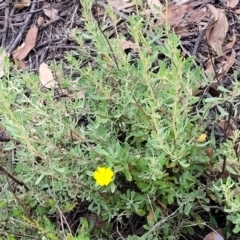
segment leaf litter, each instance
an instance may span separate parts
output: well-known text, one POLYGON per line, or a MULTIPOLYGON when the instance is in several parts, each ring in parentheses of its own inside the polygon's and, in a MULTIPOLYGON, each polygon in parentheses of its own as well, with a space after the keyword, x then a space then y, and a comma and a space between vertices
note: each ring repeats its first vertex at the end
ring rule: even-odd
POLYGON ((112 0, 114 1, 110 1, 110 2, 114 8, 115 8, 120 11, 127 13, 130 13, 134 11, 134 9, 135 3, 133 1, 117 0, 112 0))
POLYGON ((31 4, 31 0, 22 0, 19 2, 14 3, 14 8, 20 10, 26 7, 29 7, 31 4))
POLYGON ((54 8, 50 3, 44 2, 43 9, 44 14, 51 20, 55 20, 59 18, 58 11, 58 9, 54 8))
MULTIPOLYGON (((163 27, 165 23, 169 24, 173 31, 177 33, 181 40, 181 52, 187 55, 194 55, 198 64, 205 66, 205 72, 212 72, 212 81, 209 88, 203 91, 209 97, 214 97, 219 94, 218 87, 219 85, 227 88, 232 85, 228 78, 233 78, 233 71, 238 70, 236 63, 239 59, 239 45, 238 41, 239 31, 239 24, 236 19, 240 13, 239 0, 223 0, 213 4, 207 4, 208 1, 175 0, 175 4, 166 5, 158 0, 147 0, 146 3, 149 9, 141 9, 140 5, 135 7, 135 1, 129 1, 120 0, 116 1, 109 1, 108 4, 112 4, 118 17, 125 20, 137 9, 158 21, 152 21, 151 29, 154 31, 154 27, 163 27), (163 10, 162 14, 159 9, 163 10), (127 15, 120 15, 124 13, 127 15)), ((19 5, 12 5, 16 11, 26 12, 26 16, 32 15, 38 20, 37 27, 33 21, 26 22, 22 20, 20 23, 28 25, 29 30, 24 33, 23 37, 18 40, 19 47, 15 47, 13 52, 10 52, 13 58, 17 60, 19 65, 24 64, 31 69, 37 69, 39 74, 39 78, 42 85, 47 88, 55 88, 56 84, 53 73, 45 62, 56 58, 61 59, 63 55, 63 49, 73 49, 77 47, 73 40, 64 37, 60 40, 59 36, 68 36, 68 27, 73 26, 82 29, 82 24, 79 20, 79 12, 76 14, 77 5, 72 1, 66 2, 66 4, 52 4, 45 2, 38 6, 34 5, 34 1, 23 0, 18 2, 19 5), (57 25, 52 25, 53 21, 57 25)), ((233 115, 225 104, 221 107, 229 113, 230 120, 222 119, 210 128, 209 132, 214 130, 217 137, 217 145, 225 140, 223 133, 228 136, 232 136, 232 132, 236 130, 233 126, 233 115), (232 126, 226 128, 227 124, 232 126)), ((10 48, 14 38, 18 39, 18 34, 21 30, 20 26, 15 33, 9 26, 8 30, 9 36, 9 40, 1 45, 7 50, 10 48)), ((120 47, 125 50, 136 50, 136 47, 127 34, 125 40, 120 47)), ((85 90, 78 92, 66 91, 66 95, 70 98, 85 98, 85 90)), ((17 26, 19 18, 12 18, 13 23, 17 26)), ((214 152, 207 150, 209 158, 213 156, 214 152)), ((5 11, 0 11, 2 18, 5 19, 5 11)), ((212 108, 209 114, 215 114, 216 109, 212 108)), ((2 61, 0 56, 0 73, 3 74, 1 64, 2 61)), ((3 39, 4 32, 0 32, 0 39, 3 39)))
POLYGON ((226 15, 224 11, 219 9, 215 9, 214 13, 214 17, 212 22, 208 29, 207 28, 206 35, 207 41, 208 43, 211 47, 217 54, 219 56, 223 55, 223 45, 225 40, 229 25, 227 20, 226 15))
POLYGON ((43 86, 47 88, 54 88, 56 84, 52 71, 51 71, 46 63, 41 63, 39 69, 39 73, 40 81, 43 86))
POLYGON ((32 25, 28 31, 26 36, 25 40, 20 47, 16 49, 13 53, 13 58, 19 60, 23 60, 34 47, 35 47, 37 38, 38 30, 37 26, 36 25, 32 25))
POLYGON ((223 0, 223 1, 226 5, 228 8, 234 8, 238 5, 239 1, 240 0, 223 0))
POLYGON ((213 231, 206 236, 205 236, 203 240, 224 240, 224 234, 223 229, 219 228, 220 229, 216 229, 216 231, 213 231))

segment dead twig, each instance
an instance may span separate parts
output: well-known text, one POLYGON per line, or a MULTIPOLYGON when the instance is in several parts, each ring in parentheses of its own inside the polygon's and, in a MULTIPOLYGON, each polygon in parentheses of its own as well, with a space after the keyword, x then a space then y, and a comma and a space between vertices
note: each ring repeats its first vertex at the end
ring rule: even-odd
POLYGON ((22 38, 23 35, 29 24, 35 9, 37 5, 37 1, 33 1, 30 11, 30 13, 28 14, 24 23, 16 38, 13 41, 13 43, 10 43, 10 45, 6 47, 6 51, 11 54, 16 48, 19 42, 22 38))
POLYGON ((211 19, 209 19, 209 20, 205 26, 199 31, 199 35, 195 43, 194 48, 192 54, 194 56, 196 56, 199 45, 202 39, 203 35, 205 31, 209 26, 211 22, 211 19))
POLYGON ((29 190, 29 189, 25 184, 25 183, 17 179, 4 168, 5 167, 0 166, 0 172, 1 172, 8 178, 9 178, 19 185, 24 187, 28 192, 29 190))
POLYGON ((3 34, 1 45, 1 47, 3 47, 4 49, 5 45, 5 44, 7 37, 9 22, 9 18, 10 10, 9 12, 10 4, 10 0, 6 0, 5 3, 5 21, 4 25, 3 34))
MULTIPOLYGON (((160 46, 163 46, 163 44, 160 40, 156 39, 156 35, 154 33, 147 30, 145 30, 144 33, 148 36, 154 40, 154 43, 160 46)), ((127 21, 128 21, 128 16, 125 14, 114 8, 113 9, 113 10, 117 16, 127 21)), ((97 1, 96 0, 95 5, 100 7, 103 8, 107 8, 108 6, 104 3, 101 1, 97 1)))

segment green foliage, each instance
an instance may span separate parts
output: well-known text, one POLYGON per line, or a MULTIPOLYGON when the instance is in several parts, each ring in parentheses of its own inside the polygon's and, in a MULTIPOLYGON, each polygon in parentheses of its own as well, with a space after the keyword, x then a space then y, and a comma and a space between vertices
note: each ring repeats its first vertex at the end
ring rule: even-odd
MULTIPOLYGON (((5 128, 13 140, 2 145, 2 153, 10 151, 11 157, 1 153, 1 165, 24 183, 29 190, 15 183, 19 189, 17 193, 11 188, 3 188, 0 200, 0 224, 16 234, 23 233, 28 236, 43 236, 47 239, 72 239, 87 240, 99 236, 110 236, 111 220, 123 215, 127 217, 133 214, 147 217, 144 239, 177 239, 181 232, 193 233, 192 227, 182 225, 183 218, 197 218, 199 225, 202 219, 193 211, 200 207, 208 211, 209 200, 206 189, 201 183, 199 178, 208 166, 209 160, 205 153, 206 143, 197 143, 197 137, 202 134, 204 127, 196 124, 199 115, 191 113, 192 107, 199 99, 190 93, 199 86, 201 79, 200 70, 192 65, 192 58, 182 59, 179 48, 179 38, 165 30, 158 29, 156 35, 165 39, 164 47, 155 45, 154 41, 142 33, 145 23, 142 17, 136 16, 129 18, 128 29, 137 47, 135 60, 120 47, 125 37, 115 32, 116 37, 106 40, 90 13, 89 0, 82 1, 86 32, 80 35, 76 31, 72 34, 79 46, 78 51, 68 53, 65 60, 58 64, 53 62, 51 66, 58 77, 58 91, 42 88, 36 75, 7 68, 4 76, 0 83, 0 110, 1 126, 5 128), (106 230, 94 230, 92 221, 82 218, 79 224, 78 232, 73 233, 70 227, 61 228, 50 221, 50 216, 57 215, 61 216, 61 224, 67 224, 64 214, 74 210, 79 198, 89 203, 89 210, 110 223, 106 230), (111 168, 114 173, 113 181, 106 187, 99 187, 94 180, 93 174, 96 169, 101 166, 111 168), (57 97, 63 90, 75 93, 74 97, 57 97), (163 61, 157 59, 163 53, 168 59, 163 61), (86 48, 86 39, 91 39, 91 47, 86 48), (174 213, 167 215, 165 207, 172 209, 174 213), (76 96, 79 92, 85 95, 82 99, 76 96), (179 227, 173 228, 179 222, 179 227), (153 215, 150 219, 150 210, 153 215)), ((239 198, 227 198, 228 194, 224 191, 229 212, 239 211, 239 198)), ((8 184, 9 179, 1 175, 1 183, 8 184)), ((225 191, 229 184, 229 180, 219 187, 225 191)), ((112 21, 116 22, 114 14, 109 10, 112 21)), ((236 221, 229 214, 229 220, 239 225, 236 221)), ((141 239, 136 236, 130 236, 126 239, 141 239)), ((240 231, 237 226, 235 232, 240 231)))

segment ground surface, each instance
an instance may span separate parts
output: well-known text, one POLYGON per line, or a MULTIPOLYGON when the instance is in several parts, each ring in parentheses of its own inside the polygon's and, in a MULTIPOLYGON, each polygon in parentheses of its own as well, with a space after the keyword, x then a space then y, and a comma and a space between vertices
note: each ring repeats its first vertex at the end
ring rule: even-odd
MULTIPOLYGON (((162 2, 163 7, 169 6, 165 17, 173 30, 180 36, 182 56, 196 56, 195 62, 205 73, 212 73, 213 79, 212 83, 208 86, 200 85, 198 94, 204 97, 219 97, 218 86, 223 86, 230 90, 234 71, 239 72, 239 66, 240 50, 239 46, 240 28, 240 4, 236 1, 204 1, 179 1, 166 3, 162 2)), ((32 3, 25 1, 0 0, 0 39, 1 45, 16 61, 20 69, 24 68, 30 71, 37 72, 41 63, 51 60, 58 60, 63 58, 65 52, 77 48, 77 44, 72 39, 70 33, 71 29, 77 28, 79 32, 84 32, 84 20, 81 15, 81 3, 76 0, 32 1, 32 3)), ((227 103, 222 105, 223 109, 229 113, 229 117, 221 122, 209 124, 209 131, 214 128, 216 138, 219 144, 223 142, 229 136, 231 136, 233 130, 239 129, 239 116, 238 109, 236 114, 232 117, 233 108, 227 103)), ((136 13, 136 6, 130 2, 119 1, 111 2, 120 21, 118 30, 130 40, 129 34, 124 27, 120 26, 122 22, 126 22, 129 15, 136 13)), ((113 24, 106 15, 104 8, 109 5, 109 2, 97 1, 93 6, 93 13, 96 19, 104 25, 103 31, 108 32, 111 38, 111 31, 113 28, 113 24)), ((118 231, 121 231, 121 235, 125 236, 133 234, 138 234, 142 231, 141 227, 145 222, 140 218, 134 216, 127 220, 124 227, 120 228, 116 225, 115 239, 119 236, 118 231)), ((88 212, 86 203, 80 203, 71 213, 66 216, 72 228, 74 228, 74 223, 80 216, 84 216, 88 219, 93 219, 101 227, 103 223, 95 215, 88 212)), ((152 36, 155 26, 161 26, 162 17, 156 19, 145 10, 150 9, 152 14, 154 10, 148 0, 139 9, 144 17, 151 16, 151 23, 147 35, 152 36)), ((186 239, 203 239, 207 232, 197 228, 195 237, 186 237, 186 239)), ((219 213, 216 217, 220 222, 224 222, 224 213, 219 213)), ((212 108, 212 119, 214 119, 216 109, 212 108)), ((162 44, 161 39, 157 39, 155 44, 162 44)), ((57 216, 53 216, 52 220, 58 222, 57 216)), ((1 140, 4 141, 5 135, 0 135, 1 140)), ((133 48, 129 46, 125 48, 133 48)))

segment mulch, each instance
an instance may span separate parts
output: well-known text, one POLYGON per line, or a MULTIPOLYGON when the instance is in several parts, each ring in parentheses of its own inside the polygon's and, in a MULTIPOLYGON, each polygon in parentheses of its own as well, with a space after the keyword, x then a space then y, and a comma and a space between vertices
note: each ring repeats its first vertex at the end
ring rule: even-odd
MULTIPOLYGON (((38 27, 38 32, 36 44, 23 61, 27 70, 37 72, 41 63, 51 60, 60 60, 64 58, 64 54, 68 51, 78 49, 78 45, 70 36, 70 31, 76 28, 81 31, 84 31, 84 20, 81 15, 81 1, 75 0, 55 0, 53 1, 33 0, 30 6, 19 9, 15 7, 16 0, 0 0, 0 38, 1 46, 11 55, 21 45, 25 38, 29 28, 34 24, 38 27), (57 10, 57 19, 51 19, 44 13, 44 9, 49 8, 57 10), (50 4, 46 8, 46 3, 50 4)), ((205 37, 207 26, 201 28, 195 25, 189 26, 190 31, 180 34, 181 44, 180 48, 183 56, 195 56, 194 63, 205 71, 208 62, 213 58, 215 62, 214 67, 215 75, 209 85, 200 87, 199 95, 201 99, 215 97, 219 97, 220 93, 217 86, 222 86, 231 91, 233 81, 240 80, 240 72, 239 68, 240 60, 240 16, 231 9, 223 1, 211 0, 212 1, 203 0, 201 1, 189 1, 196 10, 204 7, 209 3, 225 11, 229 25, 226 41, 230 40, 234 32, 236 35, 236 41, 233 47, 236 53, 234 63, 229 71, 224 74, 217 77, 217 73, 224 58, 218 56, 209 46, 205 37), (236 80, 233 75, 234 71, 239 73, 236 80)), ((207 130, 209 134, 214 131, 217 142, 217 144, 221 144, 233 134, 229 129, 234 130, 240 130, 240 120, 239 109, 233 109, 235 103, 227 101, 220 106, 229 114, 225 119, 222 119, 223 123, 216 120, 219 111, 215 106, 211 109, 208 117, 209 125, 207 130)), ((125 236, 139 232, 139 230, 144 223, 142 219, 137 219, 137 216, 133 216, 131 230, 125 228, 119 229, 114 234, 116 240, 119 236, 118 231, 121 231, 121 235, 125 236), (141 226, 137 223, 141 223, 141 226)), ((107 5, 108 1, 96 1, 93 7, 93 13, 99 23, 103 20, 101 13, 107 5)), ((125 13, 115 8, 114 10, 117 16, 122 19, 121 24, 128 21, 128 17, 133 13, 125 13)), ((85 203, 83 210, 76 215, 77 209, 75 213, 70 213, 78 218, 82 215, 88 219, 90 214, 85 203)), ((150 28, 144 32, 149 37, 153 39, 155 38, 154 32, 150 28)), ((125 28, 119 28, 124 36, 129 40, 129 34, 125 28)), ((159 45, 165 45, 161 39, 155 39, 155 43, 159 45)), ((202 239, 206 234, 205 232, 199 237, 194 239, 202 239)), ((109 31, 112 29, 106 27, 104 31, 109 31)), ((196 106, 201 109, 201 102, 196 106)), ((240 101, 238 96, 234 101, 240 101)), ((240 3, 236 8, 240 8, 240 3)), ((130 224, 127 220, 125 224, 130 224)), ((110 34, 111 38, 115 36, 110 34)), ((117 224, 114 225, 118 228, 117 224)))
POLYGON ((12 0, 7 0, 0 4, 0 25, 2 25, 2 29, 0 33, 1 46, 11 55, 23 41, 25 39, 28 29, 35 23, 38 27, 38 33, 36 45, 24 61, 27 70, 36 71, 41 63, 50 60, 58 60, 63 58, 65 52, 71 49, 76 49, 77 45, 69 37, 70 30, 74 28, 80 28, 84 25, 81 20, 81 11, 79 1, 75 0, 60 0, 52 2, 50 0, 51 7, 58 10, 58 18, 51 20, 43 12, 44 7, 43 5, 43 1, 33 1, 30 7, 21 9, 21 10, 14 8, 14 4, 12 0))

